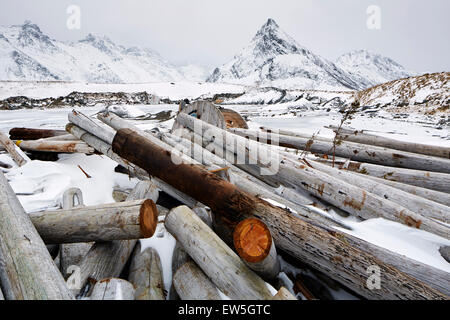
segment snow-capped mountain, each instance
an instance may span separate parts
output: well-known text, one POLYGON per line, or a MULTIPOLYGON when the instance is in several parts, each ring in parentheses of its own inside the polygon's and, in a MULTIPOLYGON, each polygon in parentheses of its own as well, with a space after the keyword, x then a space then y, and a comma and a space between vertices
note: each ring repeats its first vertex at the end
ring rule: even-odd
POLYGON ((103 83, 134 83, 180 81, 186 79, 183 73, 176 67, 162 58, 159 54, 151 50, 137 47, 128 48, 116 44, 109 38, 90 34, 83 40, 76 42, 64 42, 53 39, 43 33, 38 26, 26 21, 25 24, 7 27, 0 27, 0 80, 58 80, 103 83))
POLYGON ((369 87, 386 82, 398 79, 410 77, 414 75, 414 73, 405 69, 404 67, 390 58, 365 50, 357 50, 345 54, 339 57, 336 61, 336 65, 351 74, 358 82, 362 83, 364 87, 369 87))
POLYGON ((331 62, 313 53, 306 48, 300 45, 291 37, 283 31, 273 19, 269 19, 256 34, 249 45, 245 48, 229 62, 214 71, 207 81, 214 82, 224 82, 254 85, 276 86, 287 88, 318 89, 360 89, 364 87, 349 74, 331 62))

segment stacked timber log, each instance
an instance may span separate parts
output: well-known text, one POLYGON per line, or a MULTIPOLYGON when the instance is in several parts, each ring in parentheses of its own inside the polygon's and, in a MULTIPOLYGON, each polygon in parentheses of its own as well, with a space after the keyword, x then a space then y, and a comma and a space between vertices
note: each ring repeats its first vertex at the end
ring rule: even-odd
MULTIPOLYGON (((67 131, 126 167, 142 179, 151 179, 178 196, 181 202, 188 205, 171 211, 165 219, 166 227, 180 243, 178 251, 187 253, 189 259, 183 254, 177 254, 181 257, 174 271, 175 276, 181 267, 188 263, 174 279, 174 285, 179 297, 187 297, 185 288, 187 281, 180 285, 180 278, 209 278, 210 285, 202 285, 211 288, 211 283, 224 294, 244 298, 243 292, 255 298, 253 290, 255 271, 244 282, 245 288, 231 288, 223 281, 231 274, 217 274, 209 252, 205 253, 198 246, 205 232, 208 243, 204 245, 212 252, 216 252, 218 247, 233 247, 233 237, 236 225, 249 218, 256 218, 264 223, 270 231, 273 242, 270 247, 277 248, 325 274, 364 297, 375 299, 447 299, 450 289, 447 273, 369 243, 335 229, 331 222, 312 216, 305 206, 297 205, 294 210, 283 204, 273 205, 264 199, 272 201, 275 194, 273 187, 253 176, 244 192, 244 182, 237 186, 240 177, 253 175, 235 169, 232 162, 227 171, 238 178, 231 183, 213 173, 220 165, 177 152, 170 143, 177 140, 171 135, 156 135, 140 130, 124 120, 109 114, 101 114, 98 118, 114 130, 73 111, 69 116, 67 131), (379 291, 366 288, 367 269, 372 265, 379 265, 387 281, 379 291), (209 206, 213 214, 213 229, 201 223, 200 219, 188 209, 199 203, 209 206), (266 192, 263 200, 256 192, 249 191, 254 187, 266 192), (195 227, 196 232, 187 232, 190 223, 195 227), (183 222, 191 221, 185 225, 179 223, 181 218, 183 222), (203 260, 211 262, 205 266, 203 260), (203 274, 197 272, 199 267, 203 274)), ((429 229, 443 230, 434 220, 390 202, 368 191, 363 193, 360 188, 347 190, 347 197, 335 201, 336 206, 348 211, 344 203, 362 204, 358 214, 366 219, 381 216, 378 212, 381 204, 383 214, 416 227, 421 227, 423 220, 429 229), (365 207, 365 200, 350 197, 352 193, 364 195, 370 199, 370 206, 365 207)), ((180 125, 193 131, 194 124, 201 124, 203 136, 198 146, 203 153, 209 155, 209 161, 214 158, 202 147, 221 138, 221 147, 226 146, 227 136, 233 144, 241 143, 244 147, 250 143, 247 139, 210 125, 181 112, 176 120, 180 125)), ((287 164, 283 169, 283 175, 276 178, 289 190, 296 181, 304 182, 315 176, 328 183, 336 178, 310 166, 280 152, 281 157, 279 161, 287 164), (309 172, 299 180, 302 171, 309 172), (307 171, 299 166, 309 167, 307 171)), ((256 158, 256 165, 261 166, 271 162, 266 158, 256 158)), ((250 269, 249 265, 238 255, 239 262, 238 266, 250 269)), ((236 266, 236 255, 223 262, 236 266)), ((337 184, 331 184, 327 192, 335 193, 337 184)), ((244 246, 244 248, 257 248, 259 244, 244 246)), ((205 297, 215 291, 204 290, 205 297)), ((247 152, 246 157, 253 156, 247 152)))

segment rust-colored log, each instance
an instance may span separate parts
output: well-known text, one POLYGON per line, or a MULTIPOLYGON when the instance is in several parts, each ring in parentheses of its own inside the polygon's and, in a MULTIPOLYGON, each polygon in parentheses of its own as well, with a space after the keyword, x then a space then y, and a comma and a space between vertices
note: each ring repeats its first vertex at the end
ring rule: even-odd
POLYGON ((212 209, 217 219, 225 226, 232 227, 227 237, 231 238, 231 232, 238 223, 244 219, 254 217, 261 219, 270 228, 275 244, 281 249, 308 264, 329 275, 335 280, 350 288, 357 293, 367 298, 378 299, 449 299, 445 294, 402 272, 393 266, 378 259, 368 252, 360 250, 345 241, 346 235, 336 230, 327 229, 307 222, 280 208, 240 190, 230 183, 196 165, 183 164, 179 157, 153 143, 141 135, 129 129, 120 129, 113 139, 112 147, 113 151, 122 157, 147 171, 149 175, 153 175, 208 206, 212 209), (374 265, 379 266, 385 280, 380 290, 371 290, 366 287, 367 279, 367 269, 374 265))
POLYGON ((13 128, 9 131, 10 139, 13 140, 35 140, 52 137, 65 135, 68 133, 64 130, 43 129, 23 128, 13 128))
POLYGON ((23 150, 28 151, 41 151, 45 152, 68 153, 78 153, 93 154, 95 151, 95 149, 89 146, 84 142, 80 141, 52 141, 28 140, 26 141, 18 140, 14 143, 23 150))

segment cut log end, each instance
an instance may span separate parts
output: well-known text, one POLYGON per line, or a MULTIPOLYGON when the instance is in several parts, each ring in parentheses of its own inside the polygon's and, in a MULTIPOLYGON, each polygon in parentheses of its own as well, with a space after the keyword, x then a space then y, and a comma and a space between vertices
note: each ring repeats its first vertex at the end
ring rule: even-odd
POLYGON ((254 263, 262 261, 269 255, 272 242, 272 238, 268 227, 261 221, 254 218, 250 218, 240 222, 235 229, 233 235, 234 245, 240 257, 244 259, 245 261, 254 263))
POLYGON ((141 234, 143 238, 148 238, 152 237, 155 232, 158 222, 158 211, 155 203, 150 199, 146 199, 143 203, 140 210, 140 215, 139 217, 141 234))

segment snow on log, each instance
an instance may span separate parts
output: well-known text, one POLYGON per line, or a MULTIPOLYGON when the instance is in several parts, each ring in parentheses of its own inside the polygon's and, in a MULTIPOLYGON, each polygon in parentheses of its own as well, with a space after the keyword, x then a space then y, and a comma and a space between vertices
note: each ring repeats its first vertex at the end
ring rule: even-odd
POLYGON ((117 278, 107 278, 109 279, 104 279, 97 282, 94 287, 91 295, 89 300, 134 300, 135 292, 133 285, 129 282, 125 280, 117 278))
POLYGON ((260 220, 253 218, 242 220, 235 228, 233 235, 234 246, 238 254, 247 265, 260 276, 267 281, 269 281, 277 277, 280 271, 280 264, 277 255, 276 249, 271 236, 270 231, 266 225, 260 220))
POLYGON ((44 242, 50 244, 98 241, 129 240, 133 239, 148 238, 152 236, 155 232, 158 219, 158 214, 156 206, 152 200, 147 199, 93 206, 78 207, 71 209, 67 209, 30 213, 30 218, 44 242))
MULTIPOLYGON (((99 281, 102 279, 110 277, 118 277, 121 273, 125 265, 132 253, 137 240, 117 240, 119 241, 100 242, 96 242, 79 264, 80 270, 80 281, 81 285, 80 290, 83 289, 80 295, 86 295, 85 291, 89 291, 89 286, 86 287, 87 281, 92 282, 99 281)), ((144 181, 140 181, 128 196, 127 201, 143 199, 149 199, 156 203, 158 195, 156 187, 151 181, 148 180, 144 181)))
POLYGON ((13 128, 9 130, 10 140, 36 140, 53 137, 62 136, 67 134, 64 130, 44 129, 23 128, 13 128))
POLYGON ((359 130, 348 128, 340 128, 332 125, 327 128, 332 129, 338 136, 341 140, 364 144, 368 145, 377 146, 399 150, 409 152, 426 155, 440 157, 450 159, 450 148, 448 147, 439 146, 398 140, 369 133, 365 130, 359 130))
POLYGON ((272 133, 261 135, 261 132, 237 128, 230 128, 229 131, 238 135, 256 140, 258 140, 262 137, 266 140, 277 140, 280 146, 302 150, 307 150, 313 153, 332 155, 333 153, 337 156, 359 161, 390 166, 420 170, 427 169, 434 172, 450 173, 450 159, 417 154, 413 153, 375 146, 370 146, 352 142, 341 142, 337 144, 334 149, 332 141, 330 142, 316 139, 295 137, 272 133))
POLYGON ((55 152, 58 153, 79 153, 92 154, 96 151, 84 142, 76 141, 50 141, 34 140, 26 141, 18 140, 14 142, 23 150, 28 151, 55 152))
POLYGON ((59 300, 74 299, 73 295, 69 290, 61 274, 54 263, 46 247, 8 182, 1 171, 0 174, 0 282, 5 295, 8 300, 59 300))
MULTIPOLYGON (((216 287, 200 268, 192 260, 181 265, 174 274, 173 279, 173 285, 177 293, 182 300, 222 300, 216 287)), ((228 272, 226 269, 224 272, 228 272)))
POLYGON ((158 252, 153 248, 147 248, 144 250, 141 249, 141 244, 139 241, 135 247, 131 260, 131 264, 129 270, 128 281, 134 285, 135 291, 135 300, 165 300, 163 279, 161 261, 158 252))
POLYGON ((245 300, 261 300, 270 299, 272 296, 264 281, 248 268, 240 258, 190 209, 184 205, 171 210, 165 220, 165 227, 183 246, 190 256, 220 290, 232 299, 245 300))
POLYGON ((18 166, 22 166, 27 163, 27 158, 14 143, 14 142, 9 139, 4 133, 0 131, 0 146, 3 146, 6 151, 7 151, 18 166))

